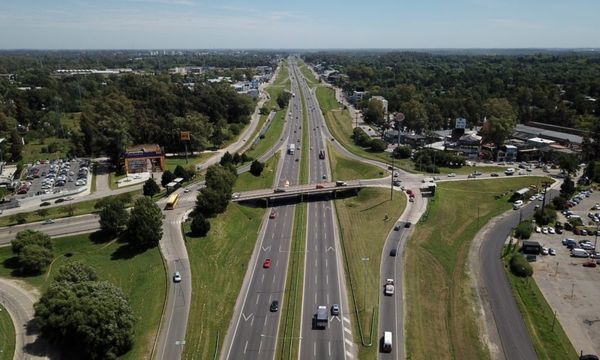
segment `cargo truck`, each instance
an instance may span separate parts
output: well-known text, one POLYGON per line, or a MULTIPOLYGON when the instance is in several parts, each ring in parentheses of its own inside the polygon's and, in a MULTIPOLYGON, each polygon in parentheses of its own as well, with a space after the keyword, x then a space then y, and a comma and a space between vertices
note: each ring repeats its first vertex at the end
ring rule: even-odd
POLYGON ((291 144, 289 144, 288 151, 288 152, 290 155, 294 155, 295 151, 295 144, 293 143, 291 144))

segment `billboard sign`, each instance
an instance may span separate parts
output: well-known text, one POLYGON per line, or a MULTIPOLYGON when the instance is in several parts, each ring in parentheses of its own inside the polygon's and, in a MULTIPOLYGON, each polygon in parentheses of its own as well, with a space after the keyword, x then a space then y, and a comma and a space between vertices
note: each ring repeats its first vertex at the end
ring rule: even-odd
POLYGON ((190 132, 188 131, 181 131, 180 133, 180 137, 181 141, 189 141, 190 139, 190 132))
POLYGON ((455 128, 458 129, 465 129, 466 127, 466 119, 464 118, 456 118, 455 128))

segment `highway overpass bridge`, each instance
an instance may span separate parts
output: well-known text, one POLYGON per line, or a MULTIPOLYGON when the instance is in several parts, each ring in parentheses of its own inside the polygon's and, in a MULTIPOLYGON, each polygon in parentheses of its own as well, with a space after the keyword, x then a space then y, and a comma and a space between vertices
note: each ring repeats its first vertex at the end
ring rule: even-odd
POLYGON ((316 184, 292 186, 288 187, 283 187, 272 189, 263 189, 237 193, 232 194, 231 201, 238 202, 246 202, 260 200, 277 200, 288 199, 307 196, 327 195, 331 195, 335 198, 339 193, 356 193, 368 184, 357 180, 340 183, 333 182, 316 184))

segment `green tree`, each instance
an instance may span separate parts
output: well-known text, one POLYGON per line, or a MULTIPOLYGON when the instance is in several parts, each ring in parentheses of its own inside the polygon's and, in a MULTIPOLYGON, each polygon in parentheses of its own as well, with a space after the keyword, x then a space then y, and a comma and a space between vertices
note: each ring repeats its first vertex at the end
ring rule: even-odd
POLYGON ((512 273, 517 276, 524 277, 528 277, 533 275, 533 270, 531 266, 524 257, 520 254, 513 254, 510 260, 510 268, 512 273))
POLYGON ((567 198, 561 195, 562 196, 558 196, 552 199, 552 203, 555 209, 560 210, 566 209, 567 199, 567 198))
POLYGON ((406 159, 411 157, 412 153, 412 151, 410 147, 406 146, 398 146, 394 149, 393 154, 394 158, 401 159, 406 159))
MULTIPOLYGON (((188 144, 189 146, 188 150, 195 151, 202 151, 210 147, 211 144, 209 140, 215 130, 214 126, 209 121, 208 117, 200 113, 194 112, 182 117, 178 117, 174 119, 172 126, 173 129, 178 129, 181 131, 186 131, 190 132, 190 139, 188 144)), ((178 142, 178 143, 182 151, 184 149, 182 142, 178 142)), ((178 139, 180 135, 179 131, 175 134, 178 139)))
POLYGON ((542 225, 546 225, 550 223, 555 221, 557 216, 556 213, 555 209, 554 209, 550 207, 552 206, 548 205, 543 209, 543 213, 541 208, 536 210, 534 213, 534 217, 537 224, 542 225))
POLYGON ((191 227, 191 231, 194 236, 205 236, 210 230, 211 226, 209 220, 204 217, 201 212, 195 212, 192 218, 191 227))
POLYGON ((87 281, 96 281, 98 278, 96 271, 93 267, 87 265, 75 260, 68 263, 60 267, 57 273, 54 278, 54 282, 60 282, 79 283, 87 281))
POLYGON ((571 154, 561 154, 557 159, 557 163, 560 169, 570 175, 576 172, 578 168, 579 162, 576 156, 571 154))
POLYGON ((574 182, 569 175, 564 179, 564 180, 562 184, 561 185, 561 194, 563 194, 568 197, 572 195, 575 191, 575 184, 574 182))
POLYGON ((384 116, 385 116, 383 103, 377 99, 371 99, 368 104, 366 109, 364 109, 363 114, 365 122, 370 123, 377 125, 383 125, 384 121, 384 116))
POLYGON ((43 208, 36 210, 36 213, 39 217, 44 218, 48 215, 49 211, 47 208, 43 208))
POLYGON ((21 137, 15 129, 11 133, 10 144, 11 142, 11 157, 10 157, 13 162, 19 162, 22 158, 22 153, 24 146, 21 137))
POLYGON ((264 168, 264 164, 261 162, 257 160, 254 160, 251 164, 250 169, 250 173, 255 176, 260 176, 264 168))
POLYGON ((213 217, 220 213, 224 212, 227 207, 230 196, 226 193, 210 187, 204 187, 200 192, 197 197, 196 202, 196 206, 195 211, 200 213, 208 218, 213 217))
POLYGON ((162 175, 161 180, 161 184, 163 188, 166 188, 166 185, 174 180, 177 177, 169 170, 165 170, 162 175))
POLYGON ((237 174, 234 168, 217 165, 213 165, 208 168, 205 175, 205 183, 207 188, 211 188, 216 189, 220 192, 227 193, 231 194, 231 190, 237 178, 237 174))
POLYGON ((159 186, 154 179, 155 178, 149 178, 144 184, 143 188, 143 192, 144 196, 148 196, 151 197, 160 192, 160 188, 159 186))
POLYGON ((47 249, 52 250, 53 246, 50 236, 42 232, 27 229, 18 232, 15 239, 11 243, 11 247, 14 254, 18 254, 22 252, 25 247, 31 245, 37 245, 47 249))
POLYGON ((530 221, 523 221, 516 227, 515 232, 515 236, 521 240, 530 238, 532 231, 532 227, 530 221))
POLYGON ((61 281, 52 283, 35 306, 35 320, 39 327, 43 337, 67 349, 82 358, 94 359, 114 359, 128 351, 133 343, 133 330, 135 319, 132 310, 124 293, 117 287, 107 282, 86 281, 78 282, 61 281))
POLYGON ((46 268, 52 261, 52 252, 48 248, 35 244, 25 246, 17 255, 19 266, 21 272, 27 274, 39 274, 43 272, 46 268))
POLYGON ((283 92, 280 92, 276 100, 277 103, 280 109, 284 109, 288 104, 292 96, 290 92, 286 91, 281 91, 283 92))
POLYGON ((381 152, 385 151, 386 148, 387 150, 387 144, 384 140, 378 139, 373 139, 370 144, 370 150, 374 152, 381 152))
POLYGON ((18 213, 10 216, 12 221, 17 223, 18 224, 22 224, 26 223, 27 219, 27 215, 24 213, 18 213))
POLYGON ((103 201, 100 209, 99 218, 100 228, 106 233, 110 235, 116 235, 122 232, 125 228, 129 219, 129 214, 126 209, 124 204, 118 197, 111 197, 103 201))
MULTIPOLYGON (((230 164, 234 162, 234 157, 227 151, 222 157, 220 161, 220 165, 224 166, 230 164)), ((237 153, 236 154, 237 156, 237 153)))
POLYGON ((491 98, 486 101, 483 106, 484 113, 487 117, 487 121, 483 125, 482 131, 485 141, 492 141, 496 146, 498 148, 503 145, 505 140, 513 133, 516 125, 516 114, 511 104, 504 98, 491 98))
POLYGON ((127 239, 130 244, 138 248, 148 248, 157 246, 162 236, 162 225, 163 215, 159 207, 148 197, 141 197, 136 200, 130 214, 129 218, 127 239))
POLYGON ((176 178, 182 178, 185 180, 183 181, 188 181, 192 176, 192 174, 190 172, 180 165, 177 165, 175 169, 174 170, 174 174, 176 178))

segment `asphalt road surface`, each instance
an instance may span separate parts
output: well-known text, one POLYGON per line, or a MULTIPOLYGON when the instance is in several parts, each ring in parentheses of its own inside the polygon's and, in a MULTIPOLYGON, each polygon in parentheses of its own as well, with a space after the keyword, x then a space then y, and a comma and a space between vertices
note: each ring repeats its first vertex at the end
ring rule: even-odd
MULTIPOLYGON (((489 232, 490 237, 484 241, 481 248, 482 266, 481 270, 489 301, 500 339, 502 350, 506 359, 523 360, 538 359, 517 304, 515 300, 505 272, 503 268, 504 265, 500 257, 506 240, 513 228, 519 223, 520 219, 526 219, 534 213, 534 205, 538 202, 532 202, 518 210, 513 211, 511 215, 501 221, 489 232)), ((550 191, 546 199, 546 203, 558 193, 550 191)))
MULTIPOLYGON (((337 222, 333 209, 334 205, 332 201, 308 201, 308 213, 305 262, 300 351, 300 359, 343 359, 352 356, 352 344, 350 316, 343 285, 343 264, 340 258, 337 235, 337 222), (313 321, 318 306, 326 306, 329 313, 329 325, 323 330, 314 329, 313 321), (330 309, 333 304, 340 306, 340 315, 333 316, 330 309)), ((323 134, 319 129, 324 125, 317 114, 320 110, 296 64, 290 68, 290 73, 300 79, 302 91, 305 98, 309 126, 307 130, 310 135, 309 145, 309 181, 313 186, 331 179, 328 156, 323 134)))
MULTIPOLYGON (((232 325, 225 340, 222 358, 229 359, 265 359, 274 358, 275 354, 280 318, 280 311, 271 311, 270 306, 275 299, 282 304, 291 245, 291 240, 295 206, 282 204, 267 210, 269 214, 260 237, 260 248, 257 256, 251 266, 252 275, 249 282, 240 293, 243 298, 241 305, 241 312, 238 308, 234 317, 237 316, 232 325), (270 259, 271 263, 270 268, 265 268, 264 264, 266 259, 270 259)), ((292 97, 286 118, 287 124, 285 137, 289 143, 300 144, 301 136, 301 128, 302 110, 297 82, 292 79, 291 86, 292 92, 297 95, 292 97)), ((278 187, 298 185, 299 168, 301 151, 297 149, 292 155, 287 152, 282 158, 282 165, 278 180, 278 187)))

